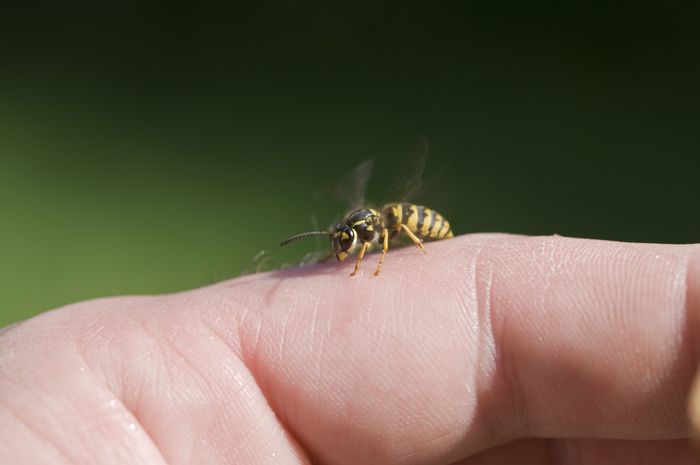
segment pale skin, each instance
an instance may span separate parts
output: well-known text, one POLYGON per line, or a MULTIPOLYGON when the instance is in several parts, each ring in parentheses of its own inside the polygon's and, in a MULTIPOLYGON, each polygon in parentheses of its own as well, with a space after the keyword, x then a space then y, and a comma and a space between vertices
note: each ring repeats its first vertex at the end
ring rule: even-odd
POLYGON ((691 464, 685 403, 698 360, 700 333, 700 245, 629 244, 554 237, 471 235, 427 244, 425 256, 413 247, 389 250, 380 277, 373 276, 374 267, 363 267, 350 279, 347 263, 254 275, 187 292, 163 296, 110 298, 70 305, 0 331, 0 463, 5 464, 344 464, 691 464))

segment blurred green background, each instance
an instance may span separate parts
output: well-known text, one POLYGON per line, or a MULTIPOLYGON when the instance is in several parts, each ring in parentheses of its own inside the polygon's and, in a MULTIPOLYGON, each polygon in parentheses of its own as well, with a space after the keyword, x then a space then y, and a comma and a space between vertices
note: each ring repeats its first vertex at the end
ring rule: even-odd
POLYGON ((556 234, 628 241, 700 242, 700 85, 698 4, 616 5, 606 2, 549 3, 425 2, 422 6, 358 2, 299 6, 291 3, 124 2, 29 3, 4 6, 0 29, 0 326, 70 302, 99 296, 183 290, 229 278, 255 267, 252 259, 260 250, 271 250, 274 260, 295 260, 313 244, 277 248, 279 240, 312 227, 312 215, 325 227, 344 207, 312 195, 369 157, 377 160, 368 197, 380 203, 391 199, 390 180, 403 165, 418 135, 427 134, 432 145, 425 177, 446 170, 422 200, 447 215, 457 233, 496 231, 529 234, 556 234))

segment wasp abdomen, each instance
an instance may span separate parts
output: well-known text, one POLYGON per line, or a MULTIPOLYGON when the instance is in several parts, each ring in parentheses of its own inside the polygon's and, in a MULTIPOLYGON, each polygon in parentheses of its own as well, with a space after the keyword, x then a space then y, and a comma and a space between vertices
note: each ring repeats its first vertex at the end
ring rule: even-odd
POLYGON ((453 233, 449 222, 438 212, 424 206, 407 203, 398 203, 385 206, 382 210, 381 217, 384 227, 390 231, 390 237, 393 238, 399 233, 402 224, 405 226, 418 237, 435 240, 453 237, 453 233))

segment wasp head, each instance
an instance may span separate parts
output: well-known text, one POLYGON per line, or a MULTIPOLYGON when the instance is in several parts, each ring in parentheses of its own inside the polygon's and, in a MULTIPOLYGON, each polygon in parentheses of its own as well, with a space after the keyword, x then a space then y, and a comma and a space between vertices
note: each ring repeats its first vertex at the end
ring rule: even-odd
POLYGON ((357 234, 353 228, 345 224, 338 224, 333 229, 331 237, 332 247, 338 261, 343 262, 355 246, 357 242, 357 234))

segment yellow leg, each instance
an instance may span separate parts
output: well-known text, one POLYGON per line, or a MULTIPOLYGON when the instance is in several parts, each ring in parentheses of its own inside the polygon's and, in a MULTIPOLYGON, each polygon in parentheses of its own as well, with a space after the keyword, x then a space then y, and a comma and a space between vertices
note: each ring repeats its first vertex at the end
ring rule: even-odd
POLYGON ((383 261, 388 250, 388 240, 389 236, 388 229, 384 229, 383 234, 382 232, 383 242, 383 250, 378 264, 375 272, 375 276, 378 276, 380 272, 382 265, 383 261))
POLYGON ((354 276, 357 272, 359 269, 360 263, 362 260, 366 251, 368 250, 372 243, 368 242, 364 242, 358 256, 355 266, 354 270, 351 274, 350 276, 354 276))
POLYGON ((401 224, 402 229, 409 237, 414 243, 417 246, 421 249, 423 253, 426 253, 426 251, 421 240, 405 225, 401 224))

